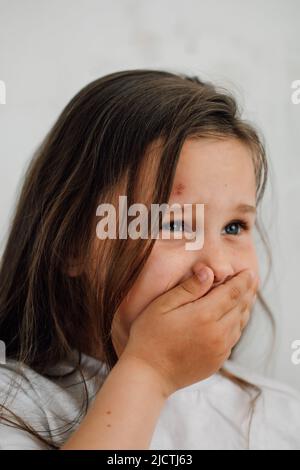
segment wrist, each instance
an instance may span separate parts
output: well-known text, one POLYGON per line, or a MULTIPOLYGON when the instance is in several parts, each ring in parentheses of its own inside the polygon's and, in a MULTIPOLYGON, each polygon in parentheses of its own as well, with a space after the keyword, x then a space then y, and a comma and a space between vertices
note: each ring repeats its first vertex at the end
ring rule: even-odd
POLYGON ((130 374, 134 374, 137 379, 142 382, 148 384, 148 386, 152 388, 154 393, 157 393, 164 401, 175 391, 171 385, 156 368, 142 358, 135 354, 130 352, 125 349, 119 359, 118 363, 121 367, 125 363, 130 374))

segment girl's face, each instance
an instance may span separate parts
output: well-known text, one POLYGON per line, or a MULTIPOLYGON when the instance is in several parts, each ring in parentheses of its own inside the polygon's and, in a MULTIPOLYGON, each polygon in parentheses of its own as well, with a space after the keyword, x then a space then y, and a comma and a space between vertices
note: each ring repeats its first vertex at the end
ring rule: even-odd
MULTIPOLYGON (((196 140, 188 139, 183 145, 176 171, 174 183, 168 205, 175 203, 185 204, 204 203, 204 243, 202 248, 192 251, 186 250, 185 245, 187 240, 184 236, 180 240, 172 238, 172 232, 170 239, 157 239, 145 266, 129 293, 123 300, 113 322, 113 340, 116 351, 119 357, 127 343, 131 324, 135 319, 154 299, 192 275, 196 270, 205 265, 213 271, 214 277, 213 287, 224 282, 242 270, 250 268, 259 274, 258 260, 256 254, 253 236, 256 200, 256 185, 253 162, 249 148, 240 141, 234 138, 215 139, 211 138, 200 138, 196 140), (246 223, 246 229, 239 223, 246 223)), ((171 226, 171 230, 180 231, 181 223, 171 226)))

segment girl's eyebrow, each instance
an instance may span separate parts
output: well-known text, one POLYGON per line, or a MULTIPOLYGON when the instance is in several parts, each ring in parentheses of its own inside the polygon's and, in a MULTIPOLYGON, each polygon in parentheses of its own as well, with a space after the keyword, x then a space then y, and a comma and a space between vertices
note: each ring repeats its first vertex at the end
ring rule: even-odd
MULTIPOLYGON (((246 213, 252 213, 256 214, 257 212, 257 211, 256 207, 248 204, 242 203, 241 203, 237 205, 233 210, 246 213)), ((183 203, 177 202, 175 203, 183 206, 183 203)), ((191 203, 189 204, 195 205, 198 203, 191 203)))
POLYGON ((235 211, 236 210, 240 212, 248 213, 252 213, 256 214, 257 210, 256 207, 253 206, 248 204, 244 204, 242 203, 235 207, 235 211))
MULTIPOLYGON (((257 212, 257 208, 249 204, 241 203, 237 205, 234 210, 244 213, 251 213, 256 214, 257 212)), ((175 185, 174 189, 171 194, 171 198, 173 196, 178 196, 182 195, 186 188, 184 184, 180 182, 175 185)))

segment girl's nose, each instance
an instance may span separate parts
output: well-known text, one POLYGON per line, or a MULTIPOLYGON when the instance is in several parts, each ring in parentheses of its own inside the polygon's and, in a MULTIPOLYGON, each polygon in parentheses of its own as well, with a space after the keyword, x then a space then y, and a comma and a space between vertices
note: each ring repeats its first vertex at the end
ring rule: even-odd
POLYGON ((214 273, 214 281, 212 287, 216 287, 218 285, 223 283, 231 278, 235 274, 233 266, 234 259, 230 259, 230 256, 224 252, 224 250, 217 248, 214 244, 214 248, 212 245, 209 250, 204 247, 199 252, 198 259, 194 266, 194 270, 197 271, 202 267, 205 266, 209 267, 214 273))

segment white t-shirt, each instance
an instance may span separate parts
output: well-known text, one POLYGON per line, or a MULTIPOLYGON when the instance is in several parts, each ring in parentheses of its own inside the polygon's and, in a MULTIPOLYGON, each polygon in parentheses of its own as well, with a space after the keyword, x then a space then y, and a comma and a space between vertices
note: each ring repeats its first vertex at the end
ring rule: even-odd
MULTIPOLYGON (((245 391, 231 380, 217 373, 206 379, 179 390, 172 394, 165 403, 156 425, 149 450, 185 450, 202 449, 229 450, 257 449, 268 450, 281 449, 300 450, 300 393, 288 386, 253 373, 227 359, 223 368, 259 387, 261 391, 252 409, 250 401, 257 395, 254 390, 245 391)), ((50 433, 58 446, 62 446, 77 428, 84 415, 82 404, 84 394, 81 379, 76 373, 62 379, 47 378, 26 367, 22 368, 22 374, 16 372, 17 362, 8 360, 6 365, 0 365, 0 403, 3 404, 12 378, 17 379, 19 384, 18 388, 13 389, 6 406, 45 436, 50 433), (80 409, 83 413, 73 428, 69 429, 68 423, 78 416, 80 409)), ((15 428, 0 422, 0 449, 46 449, 49 448, 27 432, 15 428)), ((107 365, 83 354, 82 365, 87 384, 90 404, 107 376, 107 365)), ((60 363, 59 370, 68 372, 68 363, 60 363)))

